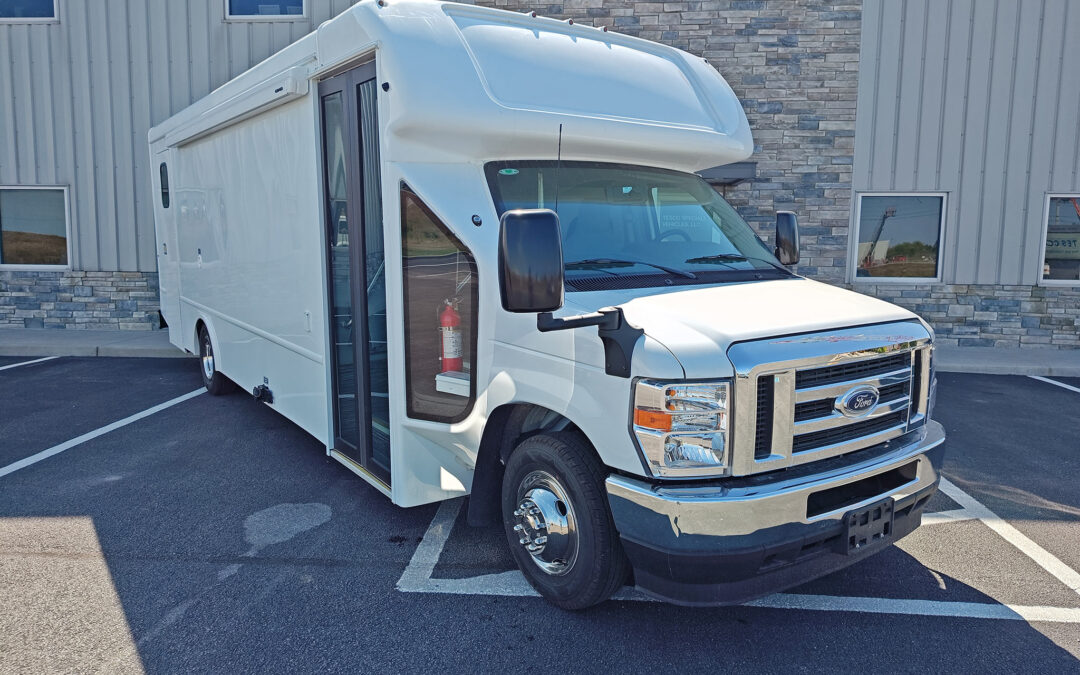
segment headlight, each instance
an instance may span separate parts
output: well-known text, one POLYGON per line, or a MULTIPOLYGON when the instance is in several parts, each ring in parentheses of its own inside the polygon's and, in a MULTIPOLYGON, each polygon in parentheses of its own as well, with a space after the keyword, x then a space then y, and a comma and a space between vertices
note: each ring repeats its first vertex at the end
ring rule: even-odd
POLYGON ((730 381, 688 383, 640 380, 635 383, 633 418, 633 430, 639 447, 651 472, 657 477, 680 478, 695 478, 726 475, 729 469, 728 452, 728 415, 730 404, 730 381))

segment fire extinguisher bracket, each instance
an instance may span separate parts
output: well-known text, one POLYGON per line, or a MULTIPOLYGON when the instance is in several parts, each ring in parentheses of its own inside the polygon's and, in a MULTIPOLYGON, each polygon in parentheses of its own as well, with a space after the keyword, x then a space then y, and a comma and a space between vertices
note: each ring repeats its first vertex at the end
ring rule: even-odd
POLYGON ((471 394, 471 383, 469 374, 462 372, 444 372, 436 375, 435 380, 435 387, 437 392, 469 398, 471 394))

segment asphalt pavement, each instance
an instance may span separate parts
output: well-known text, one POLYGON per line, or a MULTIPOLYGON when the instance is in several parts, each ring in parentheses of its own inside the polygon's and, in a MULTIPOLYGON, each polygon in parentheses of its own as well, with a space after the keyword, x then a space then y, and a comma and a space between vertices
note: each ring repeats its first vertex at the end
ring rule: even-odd
MULTIPOLYGON (((639 599, 630 593, 586 612, 565 613, 524 591, 498 528, 470 529, 464 523, 460 501, 402 510, 325 454, 318 441, 242 392, 220 398, 198 393, 201 383, 194 360, 62 358, 0 370, 0 672, 268 672, 329 671, 458 672, 833 671, 1080 672, 1080 594, 1066 583, 1080 568, 1080 443, 1080 392, 1032 377, 941 374, 937 415, 949 434, 945 473, 954 491, 933 498, 927 524, 899 544, 843 571, 750 606, 694 610, 639 599), (156 412, 98 434, 103 427, 156 408, 156 412), (68 440, 85 435, 88 439, 49 455, 68 440)), ((32 359, 0 357, 0 368, 32 359)), ((1053 378, 1053 382, 1079 388, 1077 379, 1053 378)))

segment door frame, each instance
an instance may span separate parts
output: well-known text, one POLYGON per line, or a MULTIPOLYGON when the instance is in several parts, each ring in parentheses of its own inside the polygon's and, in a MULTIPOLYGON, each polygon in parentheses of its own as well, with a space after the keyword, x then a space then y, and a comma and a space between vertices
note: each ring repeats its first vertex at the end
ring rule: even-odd
MULTIPOLYGON (((326 296, 329 355, 330 434, 331 454, 364 477, 374 479, 387 491, 391 483, 390 471, 372 462, 371 433, 372 429, 371 398, 368 351, 370 343, 366 275, 367 255, 363 224, 364 212, 363 142, 358 97, 358 85, 377 78, 375 61, 371 60, 319 81, 317 95, 317 108, 319 117, 324 245, 327 291, 326 296), (356 372, 356 396, 358 432, 358 445, 354 449, 341 435, 341 422, 338 407, 338 360, 331 307, 334 280, 331 256, 331 228, 335 226, 330 209, 330 175, 326 153, 324 97, 342 91, 344 121, 348 134, 346 156, 347 169, 346 194, 348 213, 348 235, 350 239, 349 282, 353 320, 353 361, 356 372)), ((379 185, 378 198, 383 198, 379 185)), ((383 228, 382 221, 376 225, 383 228)))

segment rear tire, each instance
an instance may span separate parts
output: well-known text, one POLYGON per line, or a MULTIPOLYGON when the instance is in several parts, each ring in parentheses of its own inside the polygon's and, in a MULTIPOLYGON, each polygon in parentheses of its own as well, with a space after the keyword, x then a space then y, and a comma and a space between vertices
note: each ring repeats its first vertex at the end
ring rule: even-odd
POLYGON ((571 433, 533 435, 518 445, 507 462, 502 487, 502 504, 504 527, 511 553, 530 584, 546 599, 561 608, 571 610, 583 609, 605 601, 627 580, 629 566, 609 511, 604 483, 606 473, 592 450, 579 435, 571 433))
POLYGON ((200 369, 204 385, 209 393, 216 396, 228 393, 232 388, 232 384, 216 367, 213 345, 207 327, 200 326, 198 337, 200 354, 200 369))

